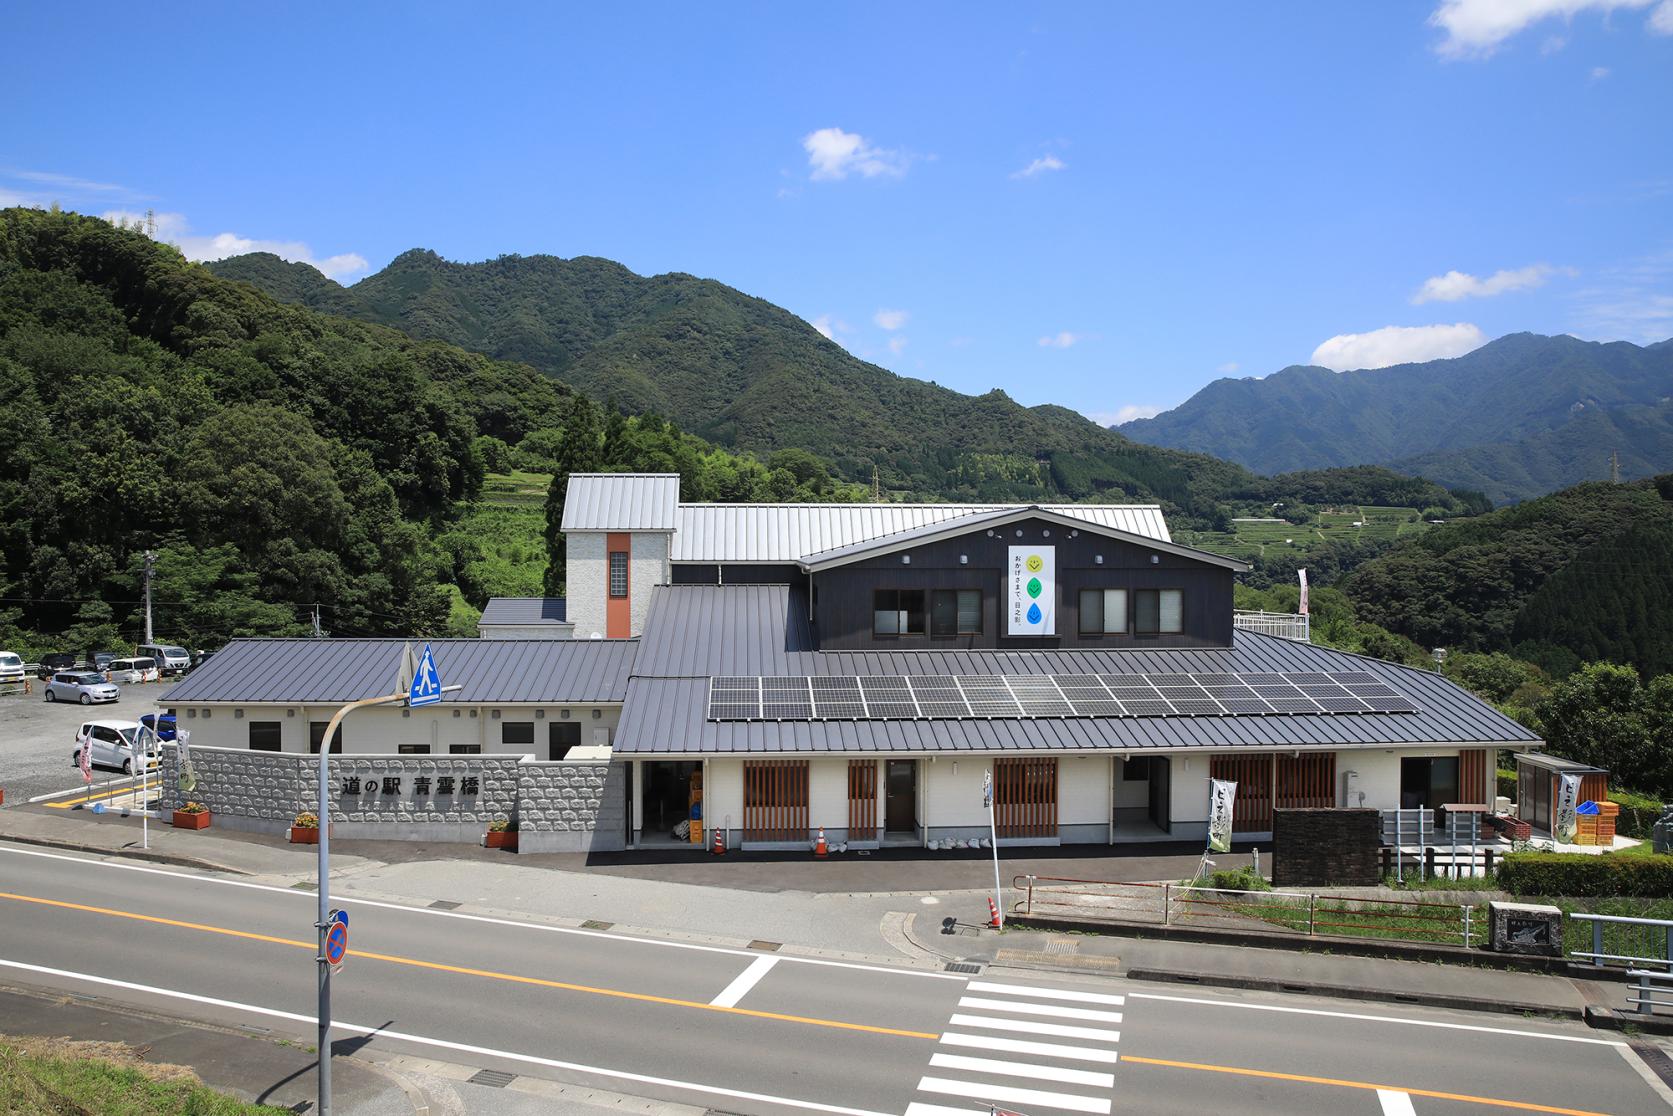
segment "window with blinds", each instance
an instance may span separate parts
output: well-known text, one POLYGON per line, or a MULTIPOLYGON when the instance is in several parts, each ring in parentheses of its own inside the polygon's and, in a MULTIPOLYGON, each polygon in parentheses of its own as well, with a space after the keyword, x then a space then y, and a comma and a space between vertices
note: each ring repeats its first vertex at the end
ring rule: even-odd
POLYGON ((1162 589, 1158 590, 1136 590, 1134 604, 1135 634, 1142 635, 1175 634, 1183 632, 1183 591, 1178 589, 1162 589))
POLYGON ((1085 589, 1080 592, 1079 633, 1085 635, 1127 634, 1127 591, 1123 589, 1085 589))
POLYGON ((982 627, 982 594, 980 590, 937 590, 932 594, 930 623, 932 637, 948 638, 960 635, 980 634, 982 627))

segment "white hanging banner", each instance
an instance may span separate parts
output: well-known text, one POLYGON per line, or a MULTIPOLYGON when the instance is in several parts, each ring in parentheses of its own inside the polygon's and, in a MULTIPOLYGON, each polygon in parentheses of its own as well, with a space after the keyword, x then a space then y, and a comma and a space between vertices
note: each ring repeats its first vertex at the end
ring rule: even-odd
POLYGON ((1010 636, 1055 636, 1055 547, 1043 546, 1009 546, 1007 622, 1006 634, 1010 636))
POLYGON ((1236 782, 1216 779, 1210 779, 1210 796, 1209 845, 1210 851, 1226 853, 1231 850, 1236 782))
POLYGON ((1559 788, 1553 824, 1553 837, 1557 843, 1573 843, 1577 830, 1577 809, 1581 779, 1579 775, 1563 774, 1559 776, 1559 788))

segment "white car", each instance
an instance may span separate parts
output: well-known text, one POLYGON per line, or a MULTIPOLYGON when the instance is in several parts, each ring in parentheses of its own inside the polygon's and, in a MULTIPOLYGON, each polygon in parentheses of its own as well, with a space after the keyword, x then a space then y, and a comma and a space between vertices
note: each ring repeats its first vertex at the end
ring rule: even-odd
POLYGON ((81 739, 86 736, 91 738, 91 766, 117 769, 126 774, 133 774, 137 768, 154 768, 160 760, 160 751, 154 738, 135 721, 102 720, 84 723, 78 732, 76 748, 70 753, 71 765, 80 766, 81 739))
POLYGON ((24 664, 20 656, 15 653, 7 651, 0 651, 0 684, 15 683, 24 681, 24 664))
POLYGON ((154 660, 147 658, 131 658, 127 659, 113 659, 106 668, 111 683, 124 684, 136 684, 159 680, 159 670, 154 660))
POLYGON ((63 701, 77 701, 84 705, 118 701, 120 692, 116 685, 106 682, 103 675, 90 672, 61 672, 53 674, 44 687, 44 700, 48 702, 63 701))

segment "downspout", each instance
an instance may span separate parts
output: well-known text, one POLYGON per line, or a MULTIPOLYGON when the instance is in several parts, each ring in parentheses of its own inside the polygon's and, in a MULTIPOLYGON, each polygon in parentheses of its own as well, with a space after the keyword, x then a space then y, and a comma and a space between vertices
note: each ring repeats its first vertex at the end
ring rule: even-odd
POLYGON ((1112 753, 1109 758, 1110 770, 1106 785, 1106 815, 1108 823, 1108 834, 1107 845, 1113 846, 1115 830, 1113 813, 1115 794, 1115 782, 1117 771, 1117 756, 1112 753))

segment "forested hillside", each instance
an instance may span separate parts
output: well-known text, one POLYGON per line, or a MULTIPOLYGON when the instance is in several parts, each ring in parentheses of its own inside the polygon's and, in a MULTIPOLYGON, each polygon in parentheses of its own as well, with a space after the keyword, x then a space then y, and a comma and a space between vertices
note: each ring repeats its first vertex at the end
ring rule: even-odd
POLYGON ((1484 490, 1498 504, 1527 498, 1590 479, 1607 479, 1611 453, 1618 453, 1623 477, 1642 478, 1673 469, 1673 342, 1641 347, 1623 342, 1601 343, 1523 333, 1503 337, 1459 358, 1340 373, 1320 367, 1294 366, 1262 378, 1223 379, 1213 382, 1172 411, 1121 426, 1122 434, 1156 445, 1226 457, 1262 473, 1371 463, 1422 474, 1450 487, 1484 490))
MULTIPOLYGON (((213 647, 231 635, 295 633, 316 603, 328 628, 339 634, 429 634, 466 620, 485 595, 483 540, 459 525, 478 497, 486 467, 555 470, 571 415, 596 408, 535 369, 280 302, 184 260, 176 250, 97 219, 29 209, 0 210, 0 643, 25 651, 131 646, 137 633, 141 552, 157 550, 157 630, 167 638, 213 647)), ((654 416, 588 421, 597 467, 678 470, 686 499, 833 499, 846 495, 817 458, 797 453, 769 463, 715 449, 654 416)))

